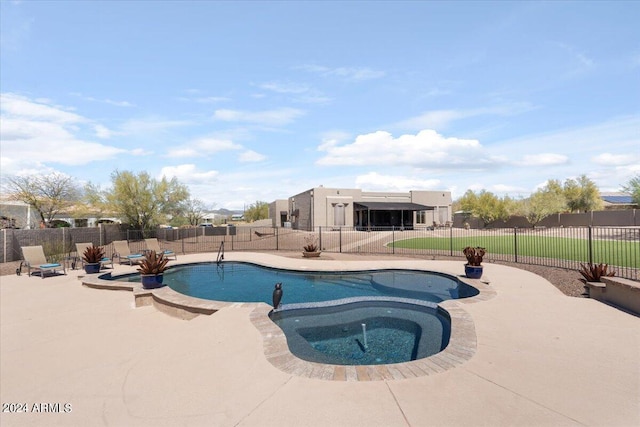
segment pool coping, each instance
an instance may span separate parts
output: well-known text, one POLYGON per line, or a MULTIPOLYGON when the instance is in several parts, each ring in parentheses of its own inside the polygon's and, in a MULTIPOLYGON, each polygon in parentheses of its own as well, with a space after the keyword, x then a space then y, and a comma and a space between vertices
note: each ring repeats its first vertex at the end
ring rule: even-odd
MULTIPOLYGON (((454 277, 479 291, 478 295, 461 299, 442 301, 436 305, 447 313, 451 321, 451 335, 447 347, 437 354, 424 358, 403 363, 372 365, 333 365, 307 361, 300 359, 291 353, 288 347, 285 334, 269 317, 272 307, 266 303, 227 302, 206 300, 181 294, 166 286, 156 289, 143 289, 141 283, 100 279, 99 276, 80 276, 82 285, 90 288, 129 291, 133 293, 136 308, 153 305, 156 309, 171 316, 186 320, 190 320, 201 315, 210 315, 228 307, 244 307, 253 308, 249 317, 251 322, 260 334, 266 359, 273 366, 283 372, 300 377, 333 381, 366 381, 399 380, 427 376, 441 373, 459 366, 472 358, 477 351, 477 340, 474 322, 463 306, 494 298, 496 293, 487 280, 477 279, 468 279, 463 276, 454 276, 447 272, 435 271, 436 273, 449 275, 454 277)), ((269 268, 279 268, 264 262, 250 261, 242 261, 269 268)), ((360 271, 342 266, 331 271, 360 271)), ((297 268, 291 266, 286 269, 298 271, 310 271, 306 268, 297 268)), ((434 271, 429 269, 410 268, 419 271, 434 271)), ((175 265, 193 264, 189 262, 179 263, 175 265)), ((404 271, 408 267, 396 267, 404 271)))

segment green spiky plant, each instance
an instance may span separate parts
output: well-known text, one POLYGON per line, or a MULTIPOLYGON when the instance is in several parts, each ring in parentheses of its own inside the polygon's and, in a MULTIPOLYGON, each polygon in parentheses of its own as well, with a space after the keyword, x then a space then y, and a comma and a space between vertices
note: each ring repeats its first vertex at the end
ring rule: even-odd
POLYGON ((164 257, 163 253, 156 254, 156 252, 152 250, 147 252, 144 259, 139 263, 139 267, 137 270, 143 275, 157 275, 161 274, 168 268, 167 266, 169 259, 164 257))
POLYGON ((310 235, 306 237, 305 238, 305 243, 307 243, 303 246, 303 250, 306 252, 317 252, 318 248, 317 239, 315 235, 310 235))
POLYGON ((99 263, 105 257, 105 252, 103 248, 93 245, 86 248, 83 253, 83 259, 85 263, 92 264, 99 263))
POLYGON ((468 246, 463 249, 463 252, 466 258, 469 265, 472 266, 480 266, 483 260, 483 258, 486 253, 485 248, 479 247, 472 247, 468 246))
POLYGON ((615 271, 609 270, 607 264, 601 263, 599 264, 588 263, 584 264, 580 264, 581 268, 580 268, 579 272, 584 278, 580 279, 583 283, 590 282, 601 282, 601 277, 610 277, 615 276, 615 271))

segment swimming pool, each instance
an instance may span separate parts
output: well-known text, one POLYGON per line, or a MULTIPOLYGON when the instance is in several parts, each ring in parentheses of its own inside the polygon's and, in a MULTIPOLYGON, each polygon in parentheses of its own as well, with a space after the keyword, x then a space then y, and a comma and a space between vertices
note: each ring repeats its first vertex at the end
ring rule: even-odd
POLYGON ((405 303, 378 300, 352 302, 331 306, 320 306, 312 308, 283 310, 272 312, 269 316, 285 333, 290 351, 302 360, 338 365, 370 365, 391 364, 421 359, 438 353, 448 345, 450 337, 451 323, 449 316, 434 304, 405 303))
MULTIPOLYGON (((203 299, 230 302, 262 302, 271 306, 274 285, 281 282, 283 291, 282 305, 268 314, 270 318, 284 333, 290 352, 305 361, 337 365, 375 365, 408 362, 431 356, 445 349, 451 335, 451 321, 448 313, 436 304, 445 300, 476 296, 480 291, 454 277, 440 273, 401 269, 388 269, 342 272, 282 270, 244 262, 227 262, 221 264, 211 263, 186 264, 173 267, 164 273, 164 283, 178 293, 203 299)), ((116 279, 139 282, 139 274, 116 277, 116 279)))
MULTIPOLYGON (((383 270, 344 272, 303 272, 263 267, 254 264, 239 262, 225 262, 220 264, 210 263, 190 264, 172 267, 164 273, 164 283, 172 289, 182 294, 209 300, 232 302, 262 302, 272 305, 272 292, 276 283, 282 283, 283 293, 282 304, 307 303, 319 302, 358 297, 374 297, 389 296, 416 299, 424 301, 439 302, 444 300, 468 297, 478 294, 476 289, 452 277, 436 273, 411 270, 383 270)), ((118 280, 140 281, 138 273, 128 276, 122 276, 118 280)))

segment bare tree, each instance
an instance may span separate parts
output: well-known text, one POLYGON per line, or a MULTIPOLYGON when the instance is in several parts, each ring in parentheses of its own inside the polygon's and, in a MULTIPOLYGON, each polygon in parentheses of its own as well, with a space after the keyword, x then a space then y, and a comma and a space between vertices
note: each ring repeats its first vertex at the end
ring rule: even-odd
POLYGON ((52 220, 57 214, 73 205, 79 198, 80 192, 73 178, 59 173, 54 173, 46 175, 18 176, 7 178, 7 185, 9 193, 9 197, 13 200, 21 201, 30 205, 38 212, 42 222, 46 226, 51 226, 52 220))
POLYGON ((188 221, 189 225, 197 225, 202 219, 204 215, 206 208, 205 203, 198 199, 188 198, 182 205, 182 214, 187 221, 188 221))

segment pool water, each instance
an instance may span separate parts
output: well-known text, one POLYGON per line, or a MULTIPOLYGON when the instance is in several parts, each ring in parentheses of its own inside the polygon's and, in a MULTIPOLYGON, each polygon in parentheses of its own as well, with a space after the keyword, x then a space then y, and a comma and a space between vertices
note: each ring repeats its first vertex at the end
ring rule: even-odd
POLYGON ((301 310, 297 309, 272 312, 271 319, 284 331, 289 348, 293 354, 304 360, 339 365, 371 365, 399 363, 423 358, 440 352, 448 344, 450 336, 450 319, 435 307, 423 306, 392 302, 366 301, 331 307, 323 307, 301 310))
MULTIPOLYGON (((371 297, 390 296, 416 299, 435 302, 474 295, 475 289, 451 277, 435 273, 405 270, 381 270, 361 272, 300 272, 262 267, 252 264, 237 262, 225 262, 220 264, 210 263, 175 266, 164 273, 164 283, 177 292, 194 297, 218 301, 237 302, 264 302, 271 305, 273 289, 276 283, 282 283, 283 295, 282 304, 318 302, 357 297, 371 297)), ((139 281, 139 275, 135 274, 127 280, 139 281)))
MULTIPOLYGON (((263 302, 271 305, 275 283, 282 283, 283 294, 280 309, 270 312, 270 318, 284 331, 290 351, 302 360, 339 365, 370 365, 399 363, 424 358, 442 351, 449 343, 451 323, 447 313, 436 305, 444 300, 474 296, 479 291, 449 275, 411 270, 381 270, 350 272, 302 272, 269 268, 243 262, 225 262, 220 264, 212 263, 190 264, 172 267, 164 273, 164 283, 177 292, 202 299, 232 302, 263 302)), ((139 273, 114 279, 140 282, 139 273)))

